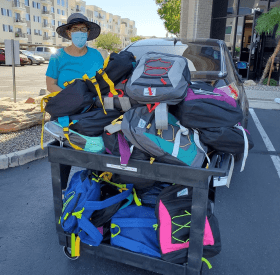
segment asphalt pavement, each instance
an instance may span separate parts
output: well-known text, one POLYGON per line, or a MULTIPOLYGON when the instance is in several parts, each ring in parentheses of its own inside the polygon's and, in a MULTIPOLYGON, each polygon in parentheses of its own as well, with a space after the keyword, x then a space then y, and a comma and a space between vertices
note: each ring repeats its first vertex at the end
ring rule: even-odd
MULTIPOLYGON (((46 89, 46 79, 45 75, 47 68, 48 62, 38 65, 34 65, 16 66, 15 71, 16 85, 17 97, 17 101, 25 100, 29 97, 34 97, 39 96, 40 89, 46 89)), ((8 66, 0 65, 0 98, 5 97, 9 97, 13 98, 13 89, 12 70, 12 66, 8 66)))
MULTIPOLYGON (((255 147, 250 151, 244 172, 240 173, 240 163, 236 164, 230 188, 224 187, 217 188, 215 214, 219 221, 222 244, 222 250, 220 254, 210 259, 213 269, 209 271, 204 268, 204 275, 265 275, 280 274, 280 236, 279 232, 280 216, 280 179, 271 156, 280 156, 280 145, 279 141, 280 131, 280 110, 269 110, 253 109, 263 128, 276 151, 268 151, 263 139, 253 120, 250 115, 248 129, 254 139, 255 147)), ((156 275, 150 272, 88 254, 82 251, 81 257, 76 261, 71 261, 66 258, 58 241, 55 228, 50 165, 46 158, 22 166, 0 171, 1 214, 0 219, 0 275, 7 275, 46 274, 59 275, 63 274, 72 275, 102 274, 127 275, 156 275)), ((266 145, 269 140, 265 139, 266 145)))

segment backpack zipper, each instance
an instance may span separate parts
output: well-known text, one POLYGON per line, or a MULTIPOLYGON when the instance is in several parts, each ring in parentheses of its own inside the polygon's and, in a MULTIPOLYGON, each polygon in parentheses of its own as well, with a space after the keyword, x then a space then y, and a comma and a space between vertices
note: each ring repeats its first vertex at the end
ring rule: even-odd
POLYGON ((62 224, 64 227, 65 222, 72 214, 77 206, 77 205, 82 193, 79 193, 77 197, 77 199, 74 206, 70 212, 69 213, 66 219, 65 218, 62 224))
POLYGON ((148 86, 151 87, 173 87, 172 84, 152 84, 148 85, 143 83, 138 82, 134 82, 133 85, 136 85, 148 87, 148 86))

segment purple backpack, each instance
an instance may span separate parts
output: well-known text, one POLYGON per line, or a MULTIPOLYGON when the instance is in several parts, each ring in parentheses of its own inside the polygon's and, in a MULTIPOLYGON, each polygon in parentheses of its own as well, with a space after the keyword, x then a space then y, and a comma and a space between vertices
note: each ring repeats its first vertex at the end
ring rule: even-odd
POLYGON ((170 112, 177 117, 183 127, 198 128, 231 127, 242 121, 243 117, 242 110, 235 100, 224 92, 205 83, 201 82, 196 82, 198 83, 191 84, 188 90, 187 95, 182 102, 175 106, 170 106, 170 112))

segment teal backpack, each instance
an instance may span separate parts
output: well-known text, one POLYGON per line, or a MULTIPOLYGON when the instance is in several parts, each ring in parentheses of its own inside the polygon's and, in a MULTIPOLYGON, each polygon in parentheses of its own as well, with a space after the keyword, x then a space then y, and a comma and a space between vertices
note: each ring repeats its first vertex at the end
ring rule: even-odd
POLYGON ((157 161, 180 165, 186 165, 194 167, 201 167, 206 157, 209 164, 210 161, 207 155, 207 147, 200 142, 198 133, 196 130, 183 127, 177 119, 168 112, 168 130, 161 130, 156 128, 155 112, 150 110, 145 106, 142 107, 138 107, 131 109, 123 115, 123 120, 121 124, 121 129, 127 139, 137 148, 151 156, 151 162, 155 160, 157 161))
POLYGON ((53 137, 59 141, 64 145, 67 147, 70 147, 79 150, 95 153, 103 153, 105 152, 105 148, 102 136, 94 137, 90 137, 80 134, 77 132, 69 129, 69 127, 66 132, 64 127, 56 121, 51 121, 46 123, 44 127, 44 131, 48 133, 53 137))

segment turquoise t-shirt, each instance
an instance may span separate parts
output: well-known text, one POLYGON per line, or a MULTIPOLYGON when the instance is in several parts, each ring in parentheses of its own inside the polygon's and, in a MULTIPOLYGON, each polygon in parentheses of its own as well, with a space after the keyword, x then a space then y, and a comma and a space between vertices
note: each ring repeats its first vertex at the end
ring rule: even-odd
POLYGON ((104 61, 102 56, 98 50, 91 48, 87 47, 87 52, 85 55, 77 57, 67 54, 64 49, 59 49, 56 53, 51 56, 48 67, 45 75, 54 79, 58 79, 57 85, 63 89, 65 88, 63 84, 67 81, 70 81, 77 78, 82 78, 83 74, 87 74, 90 78, 96 75, 96 71, 103 67, 103 63, 104 61))

